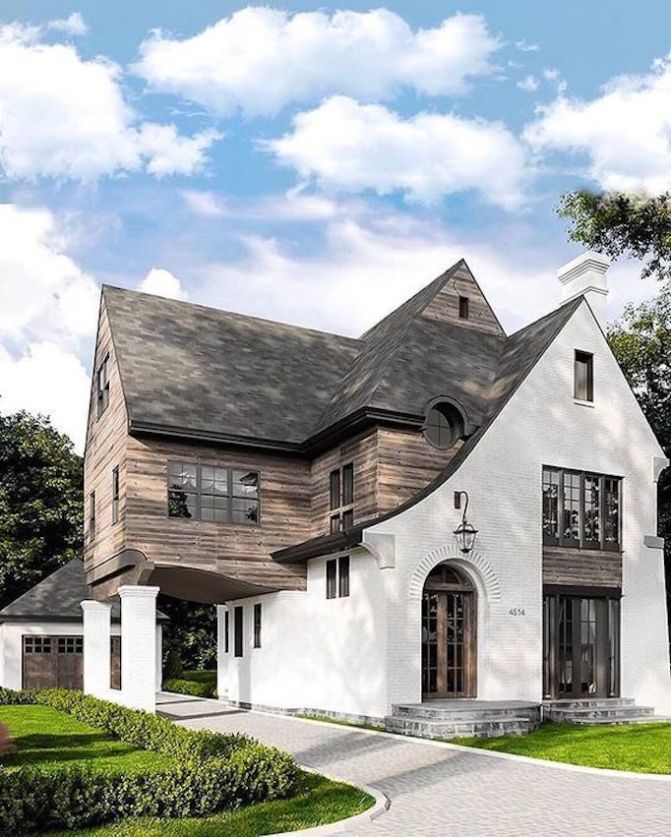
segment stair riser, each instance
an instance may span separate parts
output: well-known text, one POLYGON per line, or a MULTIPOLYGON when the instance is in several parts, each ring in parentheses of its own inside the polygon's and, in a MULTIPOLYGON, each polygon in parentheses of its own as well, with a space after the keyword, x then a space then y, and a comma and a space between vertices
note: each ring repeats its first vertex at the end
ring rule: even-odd
POLYGON ((397 707, 393 707, 393 716, 397 718, 421 719, 451 722, 486 720, 495 718, 503 721, 511 717, 523 717, 532 722, 540 722, 540 709, 533 709, 471 710, 418 708, 414 710, 397 707))
POLYGON ((449 724, 424 724, 420 722, 413 722, 394 720, 387 722, 386 728, 390 732, 405 735, 433 739, 445 739, 463 737, 481 737, 486 738, 499 737, 507 735, 520 735, 530 732, 530 726, 526 721, 508 722, 482 722, 449 724))
POLYGON ((543 715, 545 720, 581 718, 614 718, 643 717, 652 716, 654 713, 654 708, 650 707, 622 707, 620 708, 567 710, 549 709, 544 710, 543 715))
POLYGON ((543 703, 543 709, 564 709, 597 708, 630 707, 635 705, 634 699, 628 698, 603 698, 601 699, 585 699, 547 701, 543 703))

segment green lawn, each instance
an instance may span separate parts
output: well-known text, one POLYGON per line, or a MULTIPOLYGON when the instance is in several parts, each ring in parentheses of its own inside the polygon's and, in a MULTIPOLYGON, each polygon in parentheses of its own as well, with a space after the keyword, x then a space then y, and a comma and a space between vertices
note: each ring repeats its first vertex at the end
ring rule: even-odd
POLYGON ((30 766, 46 770, 54 770, 69 764, 81 765, 86 764, 97 770, 109 772, 122 771, 142 772, 170 767, 172 759, 162 754, 137 748, 109 737, 105 732, 77 721, 71 716, 48 707, 35 705, 17 705, 13 706, 0 706, 0 722, 7 726, 16 748, 16 752, 0 758, 0 764, 9 769, 30 766))
POLYGON ((528 735, 503 737, 494 739, 455 739, 453 743, 482 749, 586 766, 644 773, 671 774, 671 723, 652 723, 625 725, 589 726, 547 723, 528 735))
MULTIPOLYGON (((222 813, 205 817, 176 820, 143 819, 116 823, 106 826, 77 831, 81 835, 94 835, 98 837, 220 837, 225 834, 231 837, 252 837, 302 829, 333 822, 361 813, 373 805, 374 799, 358 789, 348 785, 333 782, 320 776, 303 773, 299 792, 292 799, 261 803, 238 811, 222 813)), ((66 837, 72 832, 62 832, 51 837, 66 837)))

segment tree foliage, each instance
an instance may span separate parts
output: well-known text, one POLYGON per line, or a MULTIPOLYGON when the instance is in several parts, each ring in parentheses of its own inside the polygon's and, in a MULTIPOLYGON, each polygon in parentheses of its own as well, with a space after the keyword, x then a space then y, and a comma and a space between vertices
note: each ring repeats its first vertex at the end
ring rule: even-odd
POLYGON ((180 667, 187 670, 200 669, 213 669, 216 665, 217 652, 216 637, 216 609, 214 605, 202 605, 162 595, 158 599, 158 608, 170 617, 170 623, 165 626, 163 645, 164 653, 165 677, 181 677, 180 667))
POLYGON ((569 238, 573 241, 616 259, 622 256, 637 258, 644 262, 642 277, 655 276, 661 280, 671 279, 671 193, 652 196, 614 192, 596 193, 584 190, 563 194, 557 211, 560 216, 570 219, 572 224, 569 230, 569 238))
MULTIPOLYGON (((667 456, 671 458, 671 289, 666 288, 653 300, 637 306, 628 306, 619 322, 612 326, 608 334, 609 342, 618 360, 667 456)), ((671 603, 671 468, 662 473, 659 485, 659 534, 666 538, 665 555, 667 586, 667 597, 671 603)))
POLYGON ((4 606, 59 567, 73 558, 82 556, 83 542, 83 460, 74 452, 71 440, 54 429, 47 418, 20 412, 9 416, 0 416, 0 607, 4 606))

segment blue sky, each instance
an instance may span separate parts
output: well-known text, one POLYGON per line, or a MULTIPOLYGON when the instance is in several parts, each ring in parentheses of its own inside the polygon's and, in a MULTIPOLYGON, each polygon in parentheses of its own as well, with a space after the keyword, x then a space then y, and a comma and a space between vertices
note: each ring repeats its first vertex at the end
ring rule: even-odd
MULTIPOLYGON (((328 330, 357 334, 463 255, 468 260, 507 328, 514 330, 557 304, 556 267, 577 254, 554 210, 561 192, 581 186, 661 191, 671 186, 671 63, 671 5, 660 2, 385 3, 311 4, 258 7, 240 3, 65 3, 4 0, 0 40, 0 411, 26 408, 45 412, 81 446, 99 285, 106 282, 328 330)), ((635 263, 611 268, 611 315, 654 292, 654 284, 639 282, 635 263)))

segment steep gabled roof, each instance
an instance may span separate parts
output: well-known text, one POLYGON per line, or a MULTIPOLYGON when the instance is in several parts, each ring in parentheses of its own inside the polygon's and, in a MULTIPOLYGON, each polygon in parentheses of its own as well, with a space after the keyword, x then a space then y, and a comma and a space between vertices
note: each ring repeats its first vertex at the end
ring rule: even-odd
POLYGON ((361 349, 359 340, 107 286, 103 291, 131 423, 205 434, 217 429, 231 435, 300 445, 310 433, 337 385, 361 349))
MULTIPOLYGON (((25 621, 82 621, 83 617, 81 605, 82 601, 90 598, 82 559, 73 559, 47 577, 0 611, 0 622, 15 619, 25 621)), ((117 597, 112 602, 111 618, 118 620, 120 616, 120 603, 117 597)), ((167 617, 158 611, 159 621, 167 621, 167 617)))
POLYGON ((455 473, 480 441, 501 411, 585 299, 580 296, 518 331, 501 343, 495 371, 488 390, 486 399, 488 407, 482 423, 450 461, 443 471, 428 485, 404 503, 390 511, 357 525, 346 533, 318 537, 272 553, 275 559, 282 562, 302 561, 329 552, 337 552, 362 542, 362 534, 365 529, 391 518, 411 507, 432 493, 455 473))

